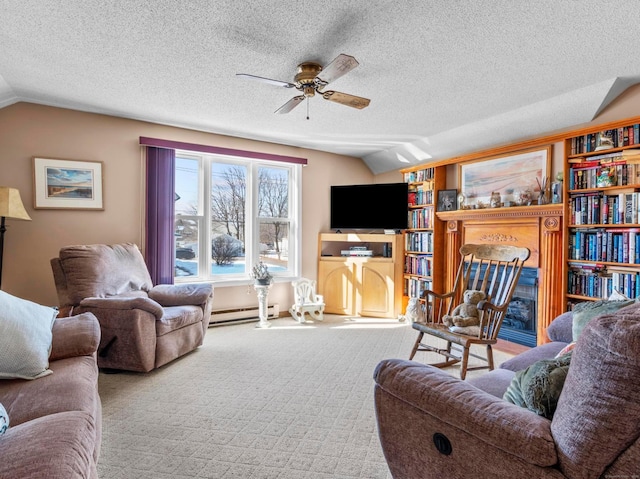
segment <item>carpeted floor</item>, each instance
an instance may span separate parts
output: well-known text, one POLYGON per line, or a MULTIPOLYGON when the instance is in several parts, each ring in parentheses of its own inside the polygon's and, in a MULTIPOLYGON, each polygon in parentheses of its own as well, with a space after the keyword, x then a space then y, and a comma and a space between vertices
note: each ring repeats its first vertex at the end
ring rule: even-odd
MULTIPOLYGON (((373 372, 377 363, 383 358, 407 358, 417 333, 407 324, 392 320, 343 317, 325 314, 325 321, 300 325, 289 317, 273 320, 270 329, 257 329, 255 323, 210 328, 203 346, 194 352, 150 374, 100 374, 99 387, 103 405, 103 441, 98 469, 100 479, 266 478, 291 479, 390 478, 377 435, 373 402, 373 372)), ((416 361, 428 362, 436 358, 419 352, 416 361)), ((495 351, 497 365, 508 358, 508 354, 495 351)), ((470 372, 468 377, 483 373, 487 370, 470 372)), ((458 376, 459 367, 448 370, 458 376)))

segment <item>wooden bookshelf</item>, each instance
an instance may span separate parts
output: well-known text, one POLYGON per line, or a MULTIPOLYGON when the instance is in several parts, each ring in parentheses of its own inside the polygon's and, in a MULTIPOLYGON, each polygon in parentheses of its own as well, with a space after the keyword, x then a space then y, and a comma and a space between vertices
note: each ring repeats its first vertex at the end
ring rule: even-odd
POLYGON ((445 166, 428 167, 424 166, 401 170, 405 182, 409 184, 408 203, 408 227, 404 235, 404 268, 403 291, 403 311, 410 297, 421 297, 423 290, 431 290, 439 293, 443 292, 444 261, 445 257, 443 246, 444 225, 436 216, 438 192, 445 188, 445 166))
POLYGON ((574 132, 565 141, 565 223, 565 252, 566 302, 569 309, 578 302, 604 299, 610 296, 614 289, 630 298, 640 298, 640 118, 631 118, 574 132))

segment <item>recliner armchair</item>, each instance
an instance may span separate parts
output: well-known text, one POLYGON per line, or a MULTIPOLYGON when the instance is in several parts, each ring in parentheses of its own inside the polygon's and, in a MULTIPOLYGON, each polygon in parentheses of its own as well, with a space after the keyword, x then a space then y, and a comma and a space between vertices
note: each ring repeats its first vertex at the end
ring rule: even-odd
POLYGON ((640 304, 636 303, 615 313, 603 315, 591 320, 580 335, 572 354, 569 370, 552 419, 547 419, 530 410, 503 400, 497 391, 486 392, 437 368, 411 361, 388 359, 379 363, 375 372, 375 405, 379 434, 384 454, 394 479, 459 478, 569 478, 573 479, 637 477, 640 465, 640 304))
POLYGON ((89 245, 69 246, 61 249, 58 257, 51 260, 60 306, 64 314, 78 314, 91 311, 98 319, 101 327, 101 340, 98 352, 98 366, 102 368, 146 372, 159 367, 195 349, 202 344, 209 324, 213 298, 213 285, 206 284, 153 285, 142 254, 135 244, 126 243, 111 245, 89 245))

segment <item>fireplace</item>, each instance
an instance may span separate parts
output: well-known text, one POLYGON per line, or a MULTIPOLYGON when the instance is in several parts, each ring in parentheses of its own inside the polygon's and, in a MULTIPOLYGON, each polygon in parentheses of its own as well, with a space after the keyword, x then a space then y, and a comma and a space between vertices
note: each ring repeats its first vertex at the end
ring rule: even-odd
POLYGON ((472 210, 461 210, 435 213, 438 219, 446 222, 446 231, 444 241, 445 257, 454 259, 447 262, 443 280, 445 291, 450 291, 453 285, 458 264, 455 260, 459 254, 460 247, 464 244, 502 244, 528 247, 532 254, 526 262, 518 287, 513 297, 507 318, 503 323, 499 336, 502 339, 530 346, 547 342, 546 329, 553 319, 565 310, 563 275, 559 273, 563 270, 562 204, 550 204, 503 208, 488 208, 472 210))
MULTIPOLYGON (((536 346, 537 340, 537 308, 538 286, 538 273, 536 268, 525 267, 522 271, 510 302, 507 309, 498 337, 505 340, 530 347, 536 346)), ((471 277, 475 277, 476 265, 473 265, 471 269, 471 277)))
POLYGON ((524 268, 517 284, 499 333, 498 337, 502 339, 530 347, 535 347, 537 343, 537 311, 538 277, 537 270, 533 268, 524 268))

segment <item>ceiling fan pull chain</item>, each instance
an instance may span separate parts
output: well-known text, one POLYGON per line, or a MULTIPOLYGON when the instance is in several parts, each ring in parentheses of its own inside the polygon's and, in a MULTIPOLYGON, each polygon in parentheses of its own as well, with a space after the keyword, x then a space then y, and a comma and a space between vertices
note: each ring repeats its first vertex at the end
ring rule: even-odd
POLYGON ((310 119, 309 114, 309 97, 306 98, 307 102, 306 101, 307 105, 307 115, 306 119, 308 120, 310 119))

